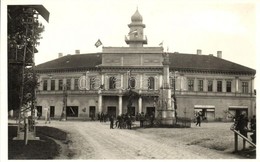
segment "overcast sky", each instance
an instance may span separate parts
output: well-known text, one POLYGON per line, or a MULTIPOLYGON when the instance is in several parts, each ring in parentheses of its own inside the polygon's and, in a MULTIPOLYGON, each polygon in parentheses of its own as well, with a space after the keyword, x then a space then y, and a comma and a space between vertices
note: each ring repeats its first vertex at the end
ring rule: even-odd
POLYGON ((42 35, 43 39, 40 40, 39 53, 36 54, 36 65, 48 61, 58 58, 58 53, 69 54, 74 54, 75 50, 79 50, 83 53, 93 53, 102 51, 102 47, 96 48, 94 45, 99 38, 105 46, 116 46, 114 47, 128 46, 124 40, 124 36, 128 34, 129 30, 128 25, 131 21, 131 17, 135 12, 138 6, 139 13, 143 16, 143 22, 146 26, 144 33, 148 39, 148 44, 144 46, 158 46, 163 40, 165 49, 169 48, 169 52, 175 52, 195 54, 197 49, 201 49, 204 55, 212 54, 216 56, 217 51, 222 51, 222 58, 248 67, 256 69, 256 9, 254 1, 244 1, 245 3, 240 3, 232 1, 205 1, 188 0, 190 1, 172 0, 90 0, 45 0, 43 1, 35 1, 43 4, 50 13, 49 23, 42 21, 45 26, 45 31, 42 35))

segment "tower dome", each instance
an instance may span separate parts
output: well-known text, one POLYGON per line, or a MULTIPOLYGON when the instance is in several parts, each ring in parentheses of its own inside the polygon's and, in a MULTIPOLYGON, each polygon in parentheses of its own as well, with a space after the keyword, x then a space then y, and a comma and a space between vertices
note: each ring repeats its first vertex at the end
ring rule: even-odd
POLYGON ((133 14, 131 18, 132 22, 142 22, 143 18, 142 20, 142 17, 138 11, 138 8, 134 14, 133 14))

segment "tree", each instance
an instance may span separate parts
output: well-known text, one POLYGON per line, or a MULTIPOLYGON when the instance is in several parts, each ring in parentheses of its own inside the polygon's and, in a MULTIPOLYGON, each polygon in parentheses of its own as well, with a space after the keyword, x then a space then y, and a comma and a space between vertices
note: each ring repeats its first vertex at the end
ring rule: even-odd
POLYGON ((34 53, 37 53, 37 49, 35 47, 40 44, 38 42, 41 38, 41 34, 44 30, 44 26, 38 21, 38 13, 33 6, 25 5, 9 5, 8 8, 8 110, 15 110, 19 109, 20 105, 20 97, 23 97, 23 104, 27 103, 29 100, 33 100, 32 96, 26 94, 32 93, 35 89, 38 84, 37 82, 37 78, 32 75, 34 75, 32 67, 34 64, 34 53), (21 94, 21 83, 24 78, 23 96, 21 94))

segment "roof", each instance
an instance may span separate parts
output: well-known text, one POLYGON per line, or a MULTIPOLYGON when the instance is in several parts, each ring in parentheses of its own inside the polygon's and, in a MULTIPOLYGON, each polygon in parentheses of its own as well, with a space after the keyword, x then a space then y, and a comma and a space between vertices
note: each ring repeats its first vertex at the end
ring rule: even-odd
POLYGON ((68 55, 64 56, 56 59, 36 66, 36 71, 41 71, 58 70, 72 70, 81 69, 94 68, 102 63, 102 59, 101 54, 95 53, 93 54, 86 54, 68 55))
MULTIPOLYGON (((256 71, 253 69, 231 62, 214 56, 208 55, 187 54, 181 53, 169 53, 170 68, 171 70, 186 71, 190 71, 213 72, 222 72, 227 73, 244 74, 248 74, 255 75, 256 71)), ((58 70, 56 71, 65 70, 72 70, 89 69, 93 69, 97 68, 97 66, 102 64, 102 53, 93 53, 89 54, 85 54, 67 55, 45 63, 37 65, 35 69, 39 72, 58 70)))
POLYGON ((226 72, 244 74, 251 74, 255 75, 256 71, 255 70, 241 65, 233 62, 228 61, 224 59, 216 57, 212 55, 204 55, 190 54, 176 53, 173 53, 169 54, 170 67, 171 69, 180 70, 185 70, 192 71, 196 70, 208 72, 226 72))

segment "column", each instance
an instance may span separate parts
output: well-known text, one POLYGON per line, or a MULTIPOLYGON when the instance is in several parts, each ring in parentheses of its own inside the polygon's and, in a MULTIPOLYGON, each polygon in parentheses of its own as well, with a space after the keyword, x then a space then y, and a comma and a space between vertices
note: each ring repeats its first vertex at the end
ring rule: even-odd
POLYGON ((222 81, 222 92, 226 92, 226 80, 224 78, 222 81))
POLYGON ((162 79, 162 75, 159 75, 159 88, 157 89, 160 89, 161 88, 163 83, 162 84, 163 77, 162 79))
POLYGON ((50 91, 51 89, 51 79, 48 79, 47 82, 47 90, 50 91))
POLYGON ((138 102, 139 113, 141 113, 143 111, 142 108, 142 99, 143 98, 139 97, 138 102))
POLYGON ((55 79, 55 90, 58 90, 59 86, 58 88, 59 84, 58 86, 59 79, 55 79))
POLYGON ((98 99, 98 112, 100 112, 101 114, 102 110, 102 96, 103 95, 99 94, 98 99))
POLYGON ((142 85, 143 81, 143 76, 144 75, 140 74, 140 88, 138 89, 143 89, 143 83, 142 85))
POLYGON ((118 111, 119 114, 117 115, 121 115, 122 113, 122 96, 119 96, 119 113, 118 111))
POLYGON ((236 89, 235 87, 235 92, 239 92, 239 77, 236 77, 235 85, 236 89))

